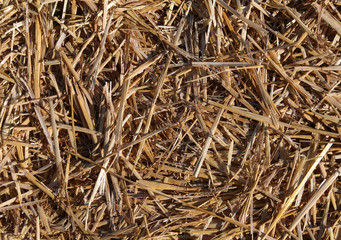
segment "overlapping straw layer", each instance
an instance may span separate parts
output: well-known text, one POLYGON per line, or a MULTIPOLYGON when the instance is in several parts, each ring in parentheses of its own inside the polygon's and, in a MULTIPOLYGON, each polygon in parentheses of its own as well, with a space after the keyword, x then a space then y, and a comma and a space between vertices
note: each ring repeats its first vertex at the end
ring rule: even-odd
POLYGON ((158 0, 129 1, 53 0, 16 1, 0 0, 0 239, 280 239, 340 239, 341 184, 340 179, 341 97, 340 93, 341 57, 340 49, 341 23, 341 4, 337 1, 290 1, 206 0, 202 1, 158 0))

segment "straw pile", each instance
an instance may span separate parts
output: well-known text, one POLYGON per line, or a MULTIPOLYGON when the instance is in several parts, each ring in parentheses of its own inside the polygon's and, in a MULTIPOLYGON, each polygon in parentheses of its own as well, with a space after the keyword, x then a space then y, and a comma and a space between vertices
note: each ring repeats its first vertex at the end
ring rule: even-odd
POLYGON ((3 239, 340 239, 341 173, 340 163, 341 153, 340 145, 341 127, 340 65, 341 5, 338 1, 281 1, 209 0, 201 1, 159 0, 129 1, 54 0, 18 1, 0 0, 0 124, 1 128, 0 167, 0 232, 3 239))

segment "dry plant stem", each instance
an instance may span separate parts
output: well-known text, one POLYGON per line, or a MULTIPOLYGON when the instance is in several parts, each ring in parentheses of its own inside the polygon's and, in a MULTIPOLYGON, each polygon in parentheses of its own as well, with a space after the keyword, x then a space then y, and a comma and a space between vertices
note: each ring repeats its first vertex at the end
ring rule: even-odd
MULTIPOLYGON (((54 153, 54 149, 52 139, 49 133, 42 115, 40 106, 35 102, 34 103, 34 108, 44 133, 49 144, 51 153, 54 153)), ((27 84, 24 80, 19 78, 20 83, 19 84, 23 86, 24 90, 26 90, 33 101, 35 98, 35 96, 32 90, 27 84)))
MULTIPOLYGON (((293 231, 293 230, 296 226, 301 220, 309 211, 315 204, 320 198, 335 181, 340 175, 341 177, 341 167, 331 175, 320 187, 313 195, 309 200, 304 207, 300 212, 295 218, 288 229, 289 231, 293 231)), ((287 235, 286 235, 282 238, 285 239, 287 238, 287 235)))
POLYGON ((311 31, 302 21, 299 17, 297 13, 293 12, 294 11, 290 8, 282 4, 277 0, 274 1, 279 5, 279 7, 285 10, 292 18, 296 20, 299 25, 300 25, 303 30, 307 32, 310 36, 314 37, 315 36, 311 31))
POLYGON ((55 116, 53 103, 51 99, 49 99, 50 114, 51 118, 51 122, 53 133, 54 147, 54 151, 56 159, 57 174, 58 176, 57 178, 59 183, 61 184, 63 179, 62 162, 59 145, 58 134, 58 133, 55 116))
POLYGON ((256 31, 262 35, 263 35, 267 34, 267 30, 266 30, 260 26, 251 21, 245 17, 243 16, 234 9, 231 7, 226 3, 222 0, 217 0, 217 1, 222 7, 226 9, 230 12, 234 14, 236 17, 240 18, 243 22, 247 23, 250 27, 254 28, 256 31))
POLYGON ((93 73, 94 73, 94 75, 91 82, 90 89, 92 89, 93 91, 96 81, 98 73, 99 75, 99 70, 101 62, 105 49, 105 45, 111 24, 112 19, 114 14, 114 11, 113 11, 109 18, 108 22, 106 24, 105 30, 103 36, 99 53, 94 64, 88 74, 86 81, 88 84, 90 81, 90 79, 93 73))
MULTIPOLYGON (((245 229, 251 229, 249 225, 244 224, 234 219, 227 217, 222 217, 210 211, 208 211, 199 207, 197 207, 191 204, 186 203, 176 197, 166 194, 161 191, 152 188, 148 185, 144 185, 142 180, 140 181, 134 182, 116 173, 115 173, 113 169, 109 169, 108 172, 116 177, 132 184, 136 186, 147 190, 159 195, 164 196, 170 199, 173 199, 178 202, 185 206, 195 209, 201 212, 203 212, 220 219, 238 226, 245 229)), ((87 158, 86 158, 79 155, 77 156, 81 158, 84 160, 96 165, 100 167, 97 163, 87 158)), ((265 236, 264 233, 263 233, 258 230, 253 228, 254 231, 261 234, 261 236, 264 235, 264 239, 273 239, 271 240, 275 239, 269 236, 265 236)))
POLYGON ((330 13, 324 8, 323 7, 321 12, 320 13, 321 8, 315 1, 312 5, 316 10, 319 14, 321 14, 322 19, 328 23, 335 31, 337 31, 340 36, 341 36, 341 22, 338 20, 330 13))
MULTIPOLYGON (((248 118, 264 123, 268 123, 266 124, 272 125, 272 121, 270 118, 256 114, 249 112, 243 110, 232 106, 228 106, 209 100, 208 103, 214 106, 216 106, 224 109, 233 113, 235 113, 247 118, 248 118)), ((339 137, 337 133, 320 130, 295 123, 294 124, 290 124, 282 122, 278 122, 279 126, 287 127, 289 128, 293 128, 299 130, 307 131, 317 133, 328 136, 333 137, 339 137)))
MULTIPOLYGON (((117 144, 117 151, 115 155, 113 156, 116 156, 109 165, 110 158, 109 157, 104 160, 103 166, 101 169, 99 174, 95 185, 89 200, 88 207, 87 216, 88 216, 91 205, 99 189, 103 183, 105 184, 104 178, 105 180, 107 172, 110 169, 116 160, 117 162, 118 160, 121 149, 121 143, 122 125, 124 109, 126 101, 127 92, 129 87, 130 81, 129 77, 128 79, 124 81, 122 91, 122 95, 120 105, 119 113, 117 121, 117 126, 114 137, 115 137, 112 141, 112 142, 117 144)), ((87 220, 85 225, 87 230, 87 220)), ((110 146, 109 149, 111 149, 110 146)))
POLYGON ((261 125, 260 122, 259 122, 256 127, 253 133, 252 134, 251 138, 248 145, 247 146, 245 150, 245 153, 243 159, 241 163, 241 168, 243 167, 246 161, 249 157, 250 152, 256 139, 256 137, 258 133, 260 126, 261 125))
POLYGON ((40 79, 41 71, 42 63, 41 65, 42 45, 42 34, 41 30, 40 21, 39 17, 37 15, 35 23, 36 24, 35 29, 35 37, 36 41, 35 48, 34 66, 33 81, 33 88, 35 95, 35 96, 38 100, 40 97, 40 79))
MULTIPOLYGON (((51 199, 55 201, 57 200, 56 196, 52 193, 52 191, 38 180, 29 172, 26 170, 24 170, 25 177, 35 185, 47 194, 51 199)), ((87 231, 85 229, 83 224, 74 213, 71 207, 70 206, 66 206, 62 203, 60 206, 75 222, 82 231, 83 233, 87 235, 87 231)), ((98 238, 95 236, 91 236, 90 234, 89 238, 97 240, 98 238)))
MULTIPOLYGON (((166 61, 164 69, 159 79, 155 90, 153 99, 150 108, 146 124, 143 133, 146 134, 148 133, 152 119, 157 100, 158 100, 159 95, 164 83, 165 78, 167 74, 170 63, 172 60, 173 56, 173 52, 169 52, 168 55, 167 61, 166 61)), ((189 5, 187 10, 181 20, 175 36, 174 39, 175 46, 176 46, 179 40, 180 36, 181 33, 185 23, 185 19, 189 12, 191 6, 191 2, 189 2, 189 5)), ((145 141, 143 140, 140 144, 137 155, 135 159, 135 164, 133 165, 136 165, 142 153, 142 151, 145 145, 145 141)))
POLYGON ((212 126, 209 132, 209 136, 208 136, 202 149, 201 155, 200 156, 196 164, 193 174, 194 177, 198 177, 201 167, 206 157, 207 153, 212 141, 212 137, 215 133, 217 128, 220 121, 220 119, 224 111, 224 109, 220 108, 218 113, 212 126))
POLYGON ((35 0, 30 2, 2 0, 0 6, 0 218, 1 238, 42 239, 225 239, 255 238, 280 239, 339 239, 340 210, 341 110, 341 65, 339 44, 341 36, 341 5, 338 0, 287 1, 195 0, 98 1, 82 0, 35 0))
MULTIPOLYGON (((265 236, 267 236, 276 225, 280 219, 281 219, 296 197, 302 189, 310 177, 317 166, 323 158, 328 152, 332 145, 333 145, 334 139, 331 139, 330 141, 316 159, 311 167, 299 184, 293 192, 284 203, 283 207, 281 209, 277 215, 277 216, 273 221, 269 227, 264 237, 261 239, 265 239, 265 236)), ((337 174, 334 178, 335 181, 335 179, 338 175, 337 174)), ((334 174, 334 175, 339 173, 338 172, 334 174)), ((291 232, 294 227, 290 230, 291 232)), ((326 190, 325 188, 324 191, 326 190)))
MULTIPOLYGON (((152 189, 149 186, 133 182, 115 173, 111 170, 109 172, 119 178, 125 181, 135 185, 137 186, 153 192, 160 195, 173 199, 178 202, 185 206, 189 207, 208 214, 212 216, 220 219, 238 226, 245 229, 250 229, 250 226, 242 223, 238 221, 228 217, 222 217, 213 212, 205 210, 199 207, 197 207, 191 204, 185 203, 179 199, 166 194, 158 190, 152 189)), ((264 236, 264 239, 274 240, 272 239, 275 239, 269 236, 264 236)), ((259 231, 260 230, 254 229, 254 230, 255 232, 263 234, 259 231)))
POLYGON ((75 79, 77 83, 78 82, 80 81, 80 78, 78 74, 75 70, 74 67, 68 58, 63 49, 59 49, 59 53, 69 69, 72 74, 72 75, 75 79))

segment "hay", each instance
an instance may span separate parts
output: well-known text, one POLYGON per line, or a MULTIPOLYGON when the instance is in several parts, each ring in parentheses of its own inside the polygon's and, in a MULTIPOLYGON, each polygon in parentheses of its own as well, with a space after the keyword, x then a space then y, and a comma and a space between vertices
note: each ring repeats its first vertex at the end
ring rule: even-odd
POLYGON ((341 129, 340 64, 341 4, 336 1, 259 1, 223 0, 183 1, 177 0, 105 1, 17 1, 1 0, 0 5, 0 139, 0 239, 309 239, 341 239, 340 214, 341 198, 340 183, 341 129))

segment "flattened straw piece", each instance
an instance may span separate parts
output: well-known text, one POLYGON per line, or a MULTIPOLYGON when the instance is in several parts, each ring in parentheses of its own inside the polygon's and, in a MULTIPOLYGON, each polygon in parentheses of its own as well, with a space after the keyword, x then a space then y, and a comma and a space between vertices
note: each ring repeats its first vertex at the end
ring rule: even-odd
POLYGON ((66 64, 68 68, 77 82, 81 81, 80 80, 80 78, 78 74, 75 70, 74 67, 68 58, 63 50, 64 49, 59 49, 59 53, 66 64))
POLYGON ((270 166, 271 162, 271 152, 270 137, 268 124, 265 123, 264 125, 265 131, 264 130, 265 134, 265 158, 266 160, 265 165, 266 167, 270 166))
MULTIPOLYGON (((239 47, 240 51, 242 51, 242 50, 244 46, 243 46, 246 40, 246 38, 248 31, 248 24, 244 22, 243 25, 241 33, 241 43, 239 47)), ((250 17, 251 11, 253 7, 253 6, 254 5, 250 4, 247 11, 246 12, 246 19, 249 19, 250 17)), ((240 10, 239 12, 241 12, 240 10)))
MULTIPOLYGON (((59 37, 58 40, 55 45, 55 49, 58 51, 60 49, 64 42, 66 37, 67 37, 67 34, 64 32, 62 32, 59 37)), ((52 64, 58 63, 57 64, 61 62, 55 60, 52 62, 47 63, 51 65, 52 64)))
POLYGON ((212 135, 214 135, 218 125, 220 121, 220 119, 224 111, 224 109, 220 108, 220 109, 210 130, 209 135, 206 140, 204 146, 203 146, 201 154, 196 164, 193 174, 194 177, 198 177, 201 167, 206 157, 207 153, 212 141, 212 135))
POLYGON ((297 71, 315 71, 313 70, 318 71, 341 71, 341 66, 337 65, 338 66, 329 66, 325 67, 315 66, 296 66, 293 68, 297 71))
POLYGON ((193 187, 181 186, 170 184, 162 183, 154 181, 151 181, 140 179, 136 181, 137 184, 141 184, 147 186, 151 189, 160 190, 164 190, 183 191, 198 191, 202 188, 198 187, 193 187))
POLYGON ((33 205, 37 205, 38 208, 39 205, 37 204, 43 203, 47 201, 47 199, 40 199, 42 200, 37 200, 29 202, 22 203, 18 204, 12 204, 8 206, 4 207, 0 207, 0 211, 7 211, 15 209, 22 207, 32 206, 33 205))
POLYGON ((311 57, 304 58, 300 60, 296 61, 289 65, 288 66, 294 65, 293 66, 301 64, 306 64, 310 62, 311 61, 318 59, 322 59, 330 55, 330 53, 322 53, 320 54, 314 55, 311 57))
POLYGON ((99 70, 101 62, 105 49, 105 45, 109 31, 111 24, 112 19, 114 14, 114 11, 113 11, 109 18, 108 23, 107 21, 106 25, 102 40, 99 53, 97 56, 96 60, 93 65, 91 69, 88 73, 88 75, 85 81, 88 84, 93 73, 94 73, 94 77, 93 75, 92 80, 90 87, 90 89, 94 89, 95 84, 97 79, 97 75, 99 74, 99 70))
MULTIPOLYGON (((102 134, 101 132, 78 126, 74 126, 74 128, 75 132, 79 132, 89 134, 91 135, 94 134, 101 136, 102 134)), ((20 142, 17 142, 5 140, 4 143, 8 144, 9 145, 19 146, 28 147, 36 147, 36 145, 32 143, 32 144, 20 142)), ((60 129, 73 130, 73 126, 71 125, 60 123, 56 123, 57 129, 60 129)), ((19 127, 14 127, 14 129, 20 131, 26 130, 29 131, 38 129, 35 127, 23 127, 17 126, 19 127)), ((51 124, 47 123, 46 124, 47 127, 51 126, 51 124)))
POLYGON ((1 78, 14 84, 17 82, 6 74, 0 71, 0 78, 1 78))
POLYGON ((99 213, 98 214, 96 219, 92 227, 91 232, 95 232, 100 222, 103 218, 105 213, 105 211, 107 207, 106 205, 103 205, 99 213))
POLYGON ((55 200, 56 198, 52 191, 42 183, 28 171, 29 170, 24 169, 25 177, 35 185, 41 190, 47 194, 52 200, 55 200))
POLYGON ((40 200, 36 200, 32 202, 37 202, 37 211, 42 222, 42 224, 46 230, 47 232, 47 233, 51 234, 51 229, 49 224, 48 217, 44 210, 39 204, 39 203, 47 201, 47 199, 44 199, 40 200))
MULTIPOLYGON (((306 174, 297 187, 293 192, 288 198, 272 223, 268 229, 265 235, 262 239, 266 239, 265 238, 271 231, 276 225, 280 219, 281 219, 296 197, 301 191, 304 186, 312 174, 315 169, 323 158, 328 152, 332 145, 333 145, 334 139, 331 139, 330 141, 319 155, 306 174)), ((332 177, 334 177, 333 181, 335 180, 339 173, 340 172, 336 172, 332 177)), ((321 194, 322 196, 323 192, 327 189, 324 189, 324 190, 321 194)))
POLYGON ((103 29, 106 29, 106 24, 108 23, 107 19, 108 13, 108 0, 104 0, 103 3, 104 1, 103 6, 103 12, 102 23, 103 29))
POLYGON ((63 177, 62 165, 62 161, 60 153, 59 143, 58 136, 58 132, 55 117, 54 112, 54 108, 53 103, 51 99, 49 99, 50 114, 51 118, 51 122, 53 133, 54 147, 54 151, 56 159, 56 165, 58 173, 58 180, 61 185, 63 177))
POLYGON ((39 216, 40 215, 36 216, 36 230, 35 234, 36 236, 36 240, 40 240, 40 220, 39 216))
POLYGON ((241 164, 240 168, 242 168, 244 165, 247 159, 248 158, 254 143, 256 139, 256 137, 258 133, 260 126, 261 125, 259 121, 254 131, 253 132, 253 133, 249 142, 246 149, 245 148, 245 153, 242 161, 241 164))
MULTIPOLYGON (((217 107, 223 108, 228 111, 234 113, 235 113, 248 118, 264 123, 266 123, 272 126, 272 120, 268 117, 267 117, 257 114, 245 111, 236 107, 231 106, 227 106, 213 101, 212 100, 208 100, 208 104, 210 104, 217 107)), ((282 126, 287 127, 291 129, 295 129, 305 131, 317 133, 328 136, 337 138, 340 135, 337 133, 326 131, 313 128, 303 125, 295 123, 290 124, 282 122, 279 122, 279 125, 282 126)))
POLYGON ((265 15, 273 20, 276 20, 271 13, 271 12, 265 9, 258 3, 254 1, 253 0, 250 4, 256 8, 260 11, 265 15))
POLYGON ((7 145, 19 147, 35 147, 35 145, 34 144, 26 143, 17 141, 13 141, 5 140, 3 141, 3 145, 7 145))
POLYGON ((67 124, 60 123, 56 124, 57 128, 63 129, 72 130, 74 129, 75 133, 76 131, 79 132, 85 133, 87 134, 91 134, 102 135, 102 133, 98 131, 78 126, 69 125, 67 124))
POLYGON ((339 136, 339 134, 337 133, 330 132, 323 130, 321 130, 313 128, 303 125, 301 125, 297 123, 288 124, 280 122, 279 122, 281 126, 282 126, 299 130, 311 132, 316 133, 323 135, 329 136, 334 138, 338 138, 339 136))
POLYGON ((211 100, 208 100, 208 104, 210 104, 217 107, 223 108, 228 111, 246 117, 260 122, 267 123, 272 125, 272 122, 270 118, 254 113, 248 112, 245 111, 236 107, 231 106, 227 106, 223 104, 215 102, 211 100))
POLYGON ((213 4, 211 0, 206 1, 208 2, 209 7, 207 9, 209 13, 210 18, 206 34, 205 35, 205 42, 207 43, 209 42, 210 34, 212 26, 212 21, 215 27, 216 23, 215 12, 215 3, 217 2, 213 1, 213 4))
MULTIPOLYGON (((333 175, 328 178, 313 195, 301 211, 292 222, 290 228, 289 226, 289 231, 293 231, 293 230, 299 222, 308 212, 311 209, 324 193, 334 182, 340 175, 341 177, 341 166, 337 171, 333 173, 333 175)), ((286 237, 285 235, 283 239, 286 239, 287 235, 286 237)), ((332 144, 333 143, 329 143, 327 146, 330 144, 332 144)), ((315 162, 314 165, 316 165, 315 162)))
POLYGON ((42 48, 42 34, 40 25, 40 21, 39 16, 36 16, 35 23, 35 41, 36 39, 35 45, 34 60, 33 85, 34 87, 33 88, 35 95, 35 97, 39 99, 40 97, 40 80, 42 64, 41 62, 42 48))
POLYGON ((193 62, 190 64, 194 67, 205 67, 209 66, 216 67, 260 67, 246 62, 193 62))
MULTIPOLYGON (((87 125, 90 129, 91 130, 95 130, 94 123, 91 117, 89 108, 84 99, 83 98, 84 96, 80 90, 77 84, 73 86, 76 88, 76 95, 75 93, 76 98, 78 101, 79 106, 83 115, 87 125)), ((92 134, 91 136, 94 143, 95 144, 97 144, 98 140, 96 134, 92 134)), ((72 89, 71 91, 73 91, 72 89)))
POLYGON ((79 51, 75 58, 74 58, 72 66, 74 67, 72 68, 76 67, 77 64, 79 60, 83 54, 84 51, 92 41, 96 35, 96 33, 93 33, 86 41, 82 46, 82 47, 79 51))
POLYGON ((32 52, 31 41, 30 36, 30 32, 31 32, 29 27, 30 25, 29 9, 29 5, 27 2, 25 5, 25 39, 27 47, 27 83, 31 84, 32 72, 32 60, 31 58, 33 53, 32 52))
POLYGON ((170 47, 177 53, 188 59, 198 61, 200 61, 200 59, 199 59, 192 54, 186 51, 179 47, 175 44, 174 43, 169 41, 162 36, 160 36, 160 37, 164 43, 170 47))
POLYGON ((10 159, 9 162, 8 166, 11 173, 11 176, 15 184, 15 188, 17 192, 18 196, 19 203, 22 203, 22 198, 21 189, 19 185, 17 174, 14 169, 13 163, 10 159))
POLYGON ((230 145, 228 153, 227 169, 228 174, 230 174, 231 169, 230 171, 230 169, 233 155, 234 141, 232 138, 230 145))

